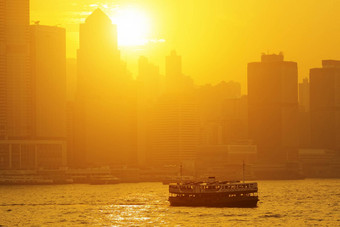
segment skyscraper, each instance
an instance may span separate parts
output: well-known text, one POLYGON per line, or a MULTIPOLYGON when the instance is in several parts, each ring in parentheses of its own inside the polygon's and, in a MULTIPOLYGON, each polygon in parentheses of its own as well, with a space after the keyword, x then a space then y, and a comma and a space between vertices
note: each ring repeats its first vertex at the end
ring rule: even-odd
POLYGON ((309 78, 304 78, 302 83, 299 83, 299 103, 301 110, 305 112, 309 112, 310 108, 310 85, 308 79, 309 78))
POLYGON ((298 140, 297 120, 298 114, 298 82, 297 63, 284 61, 283 54, 277 55, 263 55, 261 62, 248 63, 248 103, 249 133, 250 139, 254 139, 255 144, 258 145, 258 149, 259 159, 268 163, 276 162, 277 163, 296 160, 297 156, 298 140))
POLYGON ((86 19, 85 23, 80 25, 79 39, 80 39, 77 62, 78 72, 78 82, 76 100, 75 121, 75 143, 76 155, 79 161, 90 163, 97 165, 121 165, 127 163, 133 149, 135 149, 135 139, 132 134, 135 120, 134 112, 135 108, 133 97, 133 92, 129 91, 129 80, 125 65, 120 58, 120 53, 117 46, 117 31, 116 27, 105 13, 98 8, 86 19))
POLYGON ((44 31, 44 27, 33 27, 30 34, 29 19, 29 0, 0 0, 0 105, 0 169, 23 169, 48 168, 58 168, 66 165, 66 154, 65 131, 65 115, 64 88, 65 76, 63 70, 63 61, 65 61, 65 34, 58 37, 57 33, 44 31))
POLYGON ((193 161, 196 157, 196 153, 199 140, 199 117, 197 101, 194 96, 187 95, 179 97, 168 94, 160 97, 155 106, 152 121, 152 146, 151 153, 149 153, 148 159, 151 164, 160 166, 163 165, 179 165, 186 161, 193 161))
POLYGON ((310 108, 310 84, 308 80, 308 78, 304 78, 302 83, 299 83, 299 117, 298 121, 299 129, 299 147, 302 148, 309 148, 311 145, 311 129, 310 108))
POLYGON ((137 108, 138 116, 138 136, 137 134, 138 142, 138 159, 139 165, 146 165, 146 160, 147 153, 151 148, 151 143, 150 139, 151 133, 151 118, 152 110, 156 101, 160 94, 160 79, 159 68, 153 64, 145 57, 139 57, 139 68, 137 80, 138 92, 137 108))
POLYGON ((152 122, 152 148, 148 156, 149 162, 155 165, 168 165, 166 164, 179 165, 186 161, 191 161, 195 159, 199 136, 199 118, 197 98, 192 90, 192 84, 189 77, 185 77, 182 73, 181 64, 182 66, 181 57, 173 51, 170 56, 166 56, 166 79, 167 93, 162 95, 155 104, 152 122))
POLYGON ((30 72, 29 63, 29 0, 1 0, 0 3, 0 101, 0 138, 26 138, 30 136, 32 127, 31 126, 32 109, 30 107, 32 99, 31 94, 30 72))
POLYGON ((56 139, 56 138, 65 140, 66 134, 66 30, 63 28, 39 25, 30 25, 31 37, 31 50, 30 54, 31 58, 32 90, 32 94, 34 102, 32 104, 33 113, 32 124, 32 133, 35 137, 48 139, 52 138, 56 139))
POLYGON ((193 82, 191 78, 182 74, 182 57, 178 55, 177 55, 176 51, 172 51, 169 56, 166 57, 166 72, 165 76, 166 88, 166 92, 173 93, 178 93, 187 92, 189 88, 190 89, 192 88, 193 84, 193 82))
POLYGON ((312 146, 315 148, 327 149, 340 150, 340 61, 330 60, 322 60, 322 68, 315 68, 310 70, 310 101, 311 123, 311 130, 312 146))

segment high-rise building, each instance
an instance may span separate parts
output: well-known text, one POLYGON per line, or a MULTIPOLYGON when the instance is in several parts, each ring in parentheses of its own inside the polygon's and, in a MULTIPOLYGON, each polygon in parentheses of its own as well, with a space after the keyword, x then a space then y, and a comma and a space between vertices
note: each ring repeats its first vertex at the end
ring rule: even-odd
POLYGON ((48 168, 58 168, 66 165, 65 118, 65 88, 65 74, 64 70, 65 52, 65 32, 57 28, 41 26, 35 26, 29 27, 29 0, 0 0, 0 7, 0 132, 0 169, 25 169, 48 168))
POLYGON ((298 80, 297 63, 284 61, 283 55, 263 55, 261 62, 248 63, 248 103, 249 135, 250 139, 253 139, 258 148, 259 159, 264 162, 269 163, 284 163, 287 161, 294 161, 297 159, 298 139, 297 121, 298 115, 298 80))
POLYGON ((230 99, 226 99, 223 104, 223 144, 229 145, 235 143, 239 143, 248 139, 248 101, 247 96, 243 96, 240 98, 230 99))
POLYGON ((140 57, 139 59, 137 83, 138 88, 138 97, 137 104, 138 120, 137 125, 138 133, 137 137, 138 145, 137 143, 138 157, 138 162, 140 166, 146 165, 146 159, 148 151, 151 149, 151 124, 152 110, 154 106, 156 101, 160 94, 160 79, 159 68, 153 64, 145 57, 140 57))
POLYGON ((31 37, 31 63, 32 85, 33 85, 32 94, 34 102, 32 103, 33 113, 33 123, 32 127, 33 135, 38 138, 43 138, 47 139, 51 138, 66 139, 66 30, 63 28, 39 25, 30 25, 31 37))
POLYGON ((169 56, 166 57, 166 66, 165 64, 166 70, 165 78, 166 88, 166 92, 171 93, 179 93, 186 92, 193 87, 193 82, 191 78, 182 74, 182 60, 181 56, 177 55, 176 51, 172 51, 169 56))
POLYGON ((199 117, 197 101, 194 96, 187 95, 179 97, 169 94, 160 97, 155 106, 152 118, 152 149, 148 156, 148 160, 151 164, 160 166, 163 165, 179 165, 184 162, 194 160, 196 156, 196 153, 199 140, 199 117))
POLYGON ((197 90, 198 97, 200 118, 201 130, 200 141, 202 145, 213 145, 229 143, 231 138, 230 135, 235 135, 237 137, 235 133, 236 131, 240 133, 239 128, 235 127, 235 123, 236 118, 240 119, 240 116, 236 117, 232 112, 236 114, 237 103, 240 99, 241 95, 241 87, 239 83, 231 81, 227 82, 223 81, 218 84, 214 86, 210 85, 206 85, 201 87, 197 90))
POLYGON ((143 56, 139 58, 138 70, 138 74, 137 81, 141 90, 141 95, 145 98, 150 100, 150 101, 154 100, 158 97, 160 93, 160 88, 161 86, 160 81, 161 77, 159 71, 159 67, 149 62, 149 60, 145 57, 143 56))
POLYGON ((85 23, 80 25, 79 37, 80 41, 79 46, 77 63, 78 71, 78 82, 76 98, 75 115, 75 143, 76 155, 79 163, 80 162, 96 165, 120 165, 132 163, 128 160, 136 156, 133 152, 136 146, 135 131, 136 115, 134 93, 129 86, 129 80, 124 63, 120 60, 120 52, 117 46, 117 31, 116 27, 105 13, 98 8, 86 19, 85 23))
POLYGON ((309 112, 310 106, 310 88, 308 78, 304 78, 302 83, 299 83, 299 101, 300 109, 305 112, 309 112))
POLYGON ((31 118, 32 116, 31 101, 32 103, 31 90, 29 60, 29 0, 1 0, 0 3, 0 138, 28 138, 31 134, 31 118))
POLYGON ((312 146, 315 148, 329 149, 336 150, 340 150, 340 61, 330 60, 324 60, 322 63, 323 68, 315 68, 310 70, 310 101, 311 123, 311 136, 312 146))
POLYGON ((299 147, 302 148, 309 148, 311 145, 311 137, 310 106, 310 84, 308 80, 308 78, 304 78, 302 83, 299 83, 299 117, 298 121, 299 135, 299 147))
POLYGON ((173 51, 170 56, 166 57, 166 79, 167 93, 160 97, 155 104, 152 117, 151 136, 151 144, 152 148, 147 156, 147 160, 154 165, 179 165, 184 162, 190 162, 194 160, 196 156, 196 151, 199 140, 199 112, 197 98, 192 89, 192 83, 188 83, 191 78, 183 76, 181 68, 182 63, 181 58, 173 51))

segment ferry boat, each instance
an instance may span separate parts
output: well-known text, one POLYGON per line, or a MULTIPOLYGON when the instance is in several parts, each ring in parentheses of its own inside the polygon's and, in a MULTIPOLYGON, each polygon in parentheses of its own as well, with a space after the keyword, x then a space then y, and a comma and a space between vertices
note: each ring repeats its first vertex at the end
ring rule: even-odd
POLYGON ((237 181, 216 181, 214 177, 209 177, 208 181, 184 183, 175 183, 169 184, 169 201, 171 206, 195 206, 218 207, 256 207, 259 200, 258 197, 258 186, 256 182, 248 183, 237 181))

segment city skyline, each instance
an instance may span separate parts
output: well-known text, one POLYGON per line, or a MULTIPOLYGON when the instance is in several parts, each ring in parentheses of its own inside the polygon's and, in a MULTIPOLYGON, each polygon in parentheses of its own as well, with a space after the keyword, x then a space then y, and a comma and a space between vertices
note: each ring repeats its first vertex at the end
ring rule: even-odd
POLYGON ((314 225, 338 226, 340 222, 339 206, 340 164, 340 51, 339 44, 340 1, 332 0, 321 1, 219 0, 60 0, 56 1, 36 0, 0 0, 0 226, 43 226, 48 225, 83 226, 191 226, 195 225, 294 226, 314 225))
MULTIPOLYGON (((240 150, 234 160, 249 159, 247 151, 252 155, 251 164, 255 164, 262 177, 271 176, 276 172, 283 177, 287 171, 299 176, 299 155, 303 149, 330 149, 338 153, 338 147, 335 141, 338 136, 337 114, 337 80, 339 64, 337 60, 322 60, 323 69, 310 69, 310 83, 307 78, 300 85, 298 81, 298 62, 284 60, 284 54, 261 54, 261 62, 248 62, 247 73, 248 95, 243 95, 240 83, 220 81, 217 85, 195 85, 194 79, 183 72, 184 64, 182 56, 173 50, 162 58, 165 63, 165 75, 161 75, 159 66, 154 65, 147 55, 139 57, 137 78, 133 78, 122 56, 119 44, 119 29, 110 16, 98 7, 79 26, 79 45, 76 62, 66 60, 66 30, 60 27, 41 25, 39 21, 29 26, 29 9, 27 4, 23 8, 20 1, 9 3, 4 0, 8 14, 3 15, 7 30, 2 30, 3 44, 8 47, 2 58, 14 61, 3 61, 2 84, 4 89, 2 106, 3 154, 1 161, 3 168, 23 167, 22 159, 17 165, 17 152, 20 158, 25 150, 37 153, 27 153, 27 166, 36 167, 45 165, 39 158, 43 151, 51 155, 45 164, 56 166, 67 163, 69 167, 129 166, 134 167, 179 165, 185 162, 192 173, 197 171, 194 163, 200 160, 199 154, 207 155, 215 149, 231 153, 229 146, 238 146, 240 150), (18 97, 14 86, 17 82, 24 88, 18 97), (18 64, 29 71, 13 71, 13 64, 18 64), (321 95, 322 89, 328 89, 329 93, 324 92, 324 101, 315 104, 321 95), (11 46, 23 47, 23 43, 27 47, 13 53, 11 46), (268 168, 269 162, 278 166, 277 170, 268 168), (27 35, 17 39, 14 31, 27 35), (322 86, 332 86, 329 81, 333 81, 335 87, 331 89, 322 86), (327 76, 320 76, 313 75, 319 71, 327 76), (25 12, 21 20, 14 19, 25 12), (25 110, 13 114, 19 107, 25 110), (74 77, 71 85, 68 76, 74 77), (326 113, 322 107, 328 105, 326 113), (322 132, 328 127, 328 134, 322 132), (21 144, 18 150, 15 144, 21 144), (316 86, 316 79, 321 85, 316 86), (332 141, 331 145, 324 141, 332 141), (16 82, 9 82, 16 78, 16 82)), ((224 165, 233 161, 228 160, 224 165)))
POLYGON ((282 51, 288 58, 299 63, 299 82, 309 75, 309 68, 319 67, 319 59, 339 59, 337 41, 340 35, 336 27, 336 21, 340 20, 336 11, 340 3, 332 0, 322 1, 290 1, 270 2, 263 0, 254 2, 250 1, 239 1, 235 2, 221 1, 214 1, 210 3, 203 1, 185 1, 157 2, 152 0, 142 1, 73 1, 60 1, 52 7, 49 3, 39 4, 40 0, 32 0, 31 5, 32 13, 31 20, 40 20, 44 24, 54 25, 59 24, 68 30, 68 57, 76 57, 78 24, 82 22, 95 9, 99 7, 107 13, 114 19, 116 14, 130 8, 139 12, 148 18, 149 28, 149 39, 166 41, 142 46, 121 46, 123 59, 127 61, 129 70, 133 71, 133 77, 137 76, 137 64, 139 55, 150 55, 150 60, 160 66, 161 74, 165 74, 165 65, 162 58, 174 48, 183 56, 184 68, 184 73, 191 77, 200 85, 207 83, 217 84, 220 80, 232 80, 242 83, 242 94, 247 93, 246 82, 246 70, 243 66, 250 62, 258 60, 259 53, 277 53, 282 51), (206 55, 206 65, 197 70, 194 66, 206 55), (199 45, 202 49, 203 56, 198 56, 195 52, 199 45), (186 23, 178 23, 181 18, 186 23), (304 20, 300 19, 303 10, 304 20), (177 8, 183 9, 177 12, 177 8), (220 39, 215 41, 213 37, 220 39), (326 35, 332 33, 331 37, 326 35), (266 21, 265 18, 272 18, 266 21), (175 32, 174 28, 179 28, 175 32), (311 51, 310 46, 314 47, 311 51), (315 21, 317 17, 319 21, 315 21))

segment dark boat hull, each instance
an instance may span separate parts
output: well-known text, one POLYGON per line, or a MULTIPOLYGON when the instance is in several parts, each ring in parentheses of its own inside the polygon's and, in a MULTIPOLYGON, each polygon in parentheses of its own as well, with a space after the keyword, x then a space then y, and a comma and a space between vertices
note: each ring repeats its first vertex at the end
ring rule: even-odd
POLYGON ((200 198, 180 197, 169 197, 169 201, 171 206, 178 206, 207 207, 255 207, 257 206, 258 198, 256 197, 242 198, 232 198, 234 199, 226 198, 213 199, 209 198, 200 198))

